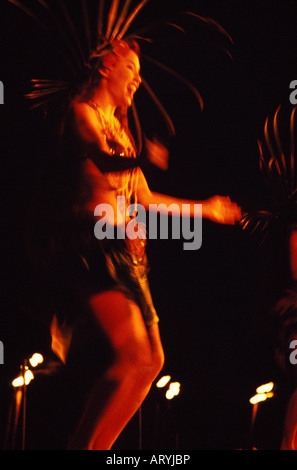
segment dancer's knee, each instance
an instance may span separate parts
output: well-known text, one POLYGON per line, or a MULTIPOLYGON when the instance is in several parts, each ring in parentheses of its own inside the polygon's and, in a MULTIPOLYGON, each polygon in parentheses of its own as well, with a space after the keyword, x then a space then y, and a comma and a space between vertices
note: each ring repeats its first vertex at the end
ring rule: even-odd
POLYGON ((147 378, 147 381, 150 381, 153 374, 154 364, 152 357, 150 345, 144 339, 143 341, 131 334, 125 343, 120 347, 114 350, 114 361, 110 371, 117 374, 116 375, 119 379, 124 380, 128 378, 134 380, 147 378))
POLYGON ((96 295, 90 299, 90 305, 93 317, 97 325, 104 333, 107 338, 113 353, 113 367, 126 373, 131 373, 145 369, 152 366, 152 354, 150 342, 141 312, 138 306, 126 298, 124 294, 118 291, 114 291, 96 295))

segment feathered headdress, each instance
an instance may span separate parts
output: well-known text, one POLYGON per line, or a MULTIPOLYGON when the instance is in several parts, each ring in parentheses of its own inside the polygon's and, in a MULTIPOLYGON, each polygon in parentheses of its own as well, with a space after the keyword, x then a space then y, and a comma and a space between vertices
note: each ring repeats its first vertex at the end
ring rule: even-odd
POLYGON ((264 140, 258 140, 260 169, 263 175, 269 193, 270 201, 270 206, 269 210, 244 213, 241 221, 241 225, 244 230, 248 230, 252 233, 259 232, 262 244, 273 229, 279 227, 287 227, 297 224, 297 168, 295 150, 296 122, 296 106, 291 110, 288 125, 281 129, 279 117, 281 107, 279 106, 272 119, 266 118, 264 129, 264 140))
MULTIPOLYGON (((32 79, 33 90, 26 96, 34 101, 33 108, 42 105, 58 94, 69 92, 85 79, 90 70, 98 65, 104 56, 113 50, 114 45, 121 41, 153 41, 145 35, 164 26, 164 21, 158 21, 133 32, 132 27, 136 19, 149 0, 96 0, 92 3, 88 0, 77 0, 70 3, 65 0, 6 0, 21 9, 38 23, 56 46, 69 72, 69 79, 65 80, 49 79, 32 79)), ((171 68, 151 57, 141 56, 146 60, 170 74, 189 88, 198 100, 202 110, 203 101, 197 89, 184 77, 171 68)), ((192 12, 182 12, 181 18, 187 17, 213 28, 231 42, 231 38, 228 34, 220 25, 210 18, 204 18, 192 12)), ((164 118, 170 134, 174 134, 174 126, 166 110, 146 81, 142 76, 142 83, 164 118)), ((165 24, 180 31, 184 32, 183 28, 178 23, 166 21, 165 24)), ((132 106, 134 117, 138 120, 134 102, 132 106)))

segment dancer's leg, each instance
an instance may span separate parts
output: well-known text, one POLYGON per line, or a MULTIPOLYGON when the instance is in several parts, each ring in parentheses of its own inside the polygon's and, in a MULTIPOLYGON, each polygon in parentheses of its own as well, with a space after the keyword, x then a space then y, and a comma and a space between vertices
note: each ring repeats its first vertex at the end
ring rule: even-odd
POLYGON ((108 337, 116 358, 104 375, 96 381, 91 393, 81 421, 71 447, 73 449, 96 449, 109 450, 120 433, 138 409, 149 391, 152 383, 163 366, 163 351, 157 324, 152 325, 148 330, 144 324, 141 312, 136 304, 128 300, 122 293, 112 291, 94 296, 90 301, 91 312, 99 326, 108 337))

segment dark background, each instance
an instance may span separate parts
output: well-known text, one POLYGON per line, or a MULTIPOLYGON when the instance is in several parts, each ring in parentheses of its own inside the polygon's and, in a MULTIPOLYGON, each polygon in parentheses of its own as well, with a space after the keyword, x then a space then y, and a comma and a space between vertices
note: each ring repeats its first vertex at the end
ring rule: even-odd
MULTIPOLYGON (((285 408, 291 385, 274 361, 275 328, 270 309, 288 280, 286 244, 273 236, 260 248, 257 237, 251 237, 239 227, 220 226, 204 220, 202 249, 195 251, 183 251, 182 241, 170 240, 149 241, 148 251, 151 267, 150 280, 152 293, 160 319, 160 327, 166 358, 164 373, 181 383, 181 394, 169 403, 164 398, 164 391, 153 389, 142 407, 143 448, 154 449, 212 450, 248 449, 252 446, 265 450, 279 449, 285 408), (275 382, 274 398, 260 405, 253 437, 249 435, 252 411, 249 399, 255 392, 256 387, 271 380, 275 382)), ((143 74, 162 99, 173 118, 176 128, 176 138, 168 139, 156 112, 146 105, 146 95, 141 91, 135 100, 140 109, 146 108, 143 119, 145 133, 164 139, 171 151, 169 172, 148 168, 147 177, 152 189, 177 196, 201 200, 216 194, 228 195, 246 210, 266 208, 270 201, 259 170, 257 139, 262 138, 265 119, 281 104, 285 126, 291 109, 289 83, 297 78, 297 7, 294 1, 169 1, 156 2, 152 0, 139 20, 145 22, 154 16, 186 10, 215 19, 233 37, 233 43, 201 22, 190 26, 187 37, 165 30, 164 36, 173 40, 143 47, 187 77, 197 86, 204 100, 203 113, 191 94, 183 85, 143 63, 143 74), (232 55, 232 60, 224 51, 225 46, 232 55)), ((13 398, 10 381, 17 374, 24 358, 37 350, 50 360, 48 331, 29 314, 23 304, 24 279, 19 254, 26 210, 38 188, 38 176, 42 163, 42 139, 38 130, 40 115, 29 111, 22 97, 28 86, 28 79, 53 69, 59 78, 59 59, 33 22, 13 6, 1 1, 1 47, 0 78, 5 88, 5 104, 0 107, 1 118, 2 262, 3 272, 0 339, 4 344, 5 364, 1 366, 1 422, 3 446, 9 406, 13 398)), ((67 439, 69 416, 75 404, 75 385, 71 386, 66 372, 50 377, 38 376, 28 389, 27 418, 27 449, 62 449, 67 439)), ((119 449, 138 449, 138 414, 123 433, 115 447, 119 449)))

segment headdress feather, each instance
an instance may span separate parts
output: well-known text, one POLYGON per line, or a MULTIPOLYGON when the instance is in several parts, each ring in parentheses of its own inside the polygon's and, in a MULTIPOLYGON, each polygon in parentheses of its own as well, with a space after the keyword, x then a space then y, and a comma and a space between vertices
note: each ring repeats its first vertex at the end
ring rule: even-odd
POLYGON ((91 50, 91 37, 89 25, 90 20, 89 15, 88 9, 85 1, 83 0, 81 0, 82 11, 83 15, 84 30, 85 32, 87 45, 88 55, 90 54, 91 50))
POLYGON ((144 58, 149 61, 153 63, 157 66, 171 75, 176 78, 187 86, 193 93, 197 99, 200 105, 201 109, 202 110, 203 110, 204 104, 201 96, 197 89, 191 83, 191 82, 184 77, 180 75, 180 74, 161 62, 146 55, 143 55, 144 58))
POLYGON ((171 135, 175 135, 175 130, 174 125, 169 115, 164 107, 151 88, 148 84, 145 79, 142 78, 142 81, 143 85, 155 103, 164 118, 168 128, 171 135))
POLYGON ((107 23, 107 29, 105 35, 106 38, 109 39, 112 32, 112 28, 115 22, 119 6, 119 0, 113 0, 109 11, 107 23))
POLYGON ((105 0, 101 0, 98 4, 98 9, 97 28, 97 43, 99 43, 99 42, 103 36, 103 22, 104 10, 105 0))
POLYGON ((253 234, 255 225, 259 220, 260 222, 257 227, 262 235, 267 231, 265 238, 270 230, 278 225, 284 227, 288 225, 297 223, 297 196, 295 150, 295 121, 296 107, 293 108, 290 114, 288 138, 281 137, 279 129, 279 116, 281 108, 279 105, 273 117, 271 127, 269 117, 266 118, 264 126, 264 142, 258 141, 259 151, 259 161, 260 169, 264 177, 269 192, 271 203, 271 210, 267 211, 245 212, 241 221, 242 230, 250 230, 253 234), (284 150, 285 141, 287 150, 284 150))
POLYGON ((132 0, 126 0, 122 11, 117 21, 110 37, 111 42, 112 41, 115 40, 116 37, 122 25, 127 17, 128 12, 131 1, 132 0))
POLYGON ((133 21, 134 21, 136 17, 143 8, 148 1, 149 0, 142 0, 135 8, 126 21, 123 27, 120 32, 116 37, 116 39, 121 40, 124 36, 130 27, 133 21))
MULTIPOLYGON (((132 0, 110 0, 110 6, 106 13, 106 0, 98 0, 98 4, 95 35, 93 33, 90 21, 91 17, 87 0, 81 0, 75 4, 73 9, 77 13, 75 9, 79 4, 79 13, 83 19, 78 28, 66 4, 66 0, 56 0, 60 11, 53 11, 48 0, 37 0, 37 4, 47 13, 46 22, 44 17, 37 8, 33 9, 32 4, 28 7, 28 0, 6 0, 21 9, 38 23, 54 41, 58 43, 59 49, 70 71, 71 76, 69 80, 68 89, 74 86, 76 82, 84 79, 87 73, 95 64, 90 60, 96 58, 100 61, 107 53, 113 50, 114 43, 117 41, 134 39, 152 42, 151 38, 142 33, 152 31, 167 24, 184 33, 184 28, 178 22, 170 21, 159 21, 155 24, 151 24, 141 29, 137 32, 131 32, 131 27, 135 20, 146 5, 149 0, 140 0, 131 8, 132 0)), ((33 90, 25 96, 34 100, 34 108, 46 102, 46 98, 51 99, 55 94, 67 91, 67 82, 55 79, 49 80, 32 80, 33 90)), ((201 95, 193 84, 177 72, 161 62, 146 55, 146 59, 174 77, 190 89, 198 100, 201 109, 203 109, 203 101, 201 95)), ((166 110, 146 81, 144 81, 146 90, 153 99, 165 120, 170 134, 174 134, 174 126, 166 110)), ((209 18, 204 18, 192 12, 183 12, 181 17, 190 17, 213 27, 231 41, 230 35, 216 22, 209 18)))
POLYGON ((66 21, 68 25, 74 41, 77 46, 78 52, 80 56, 80 67, 84 66, 88 58, 85 55, 81 44, 80 39, 76 31, 76 29, 70 16, 66 6, 63 0, 60 0, 60 4, 61 8, 63 11, 66 21))

